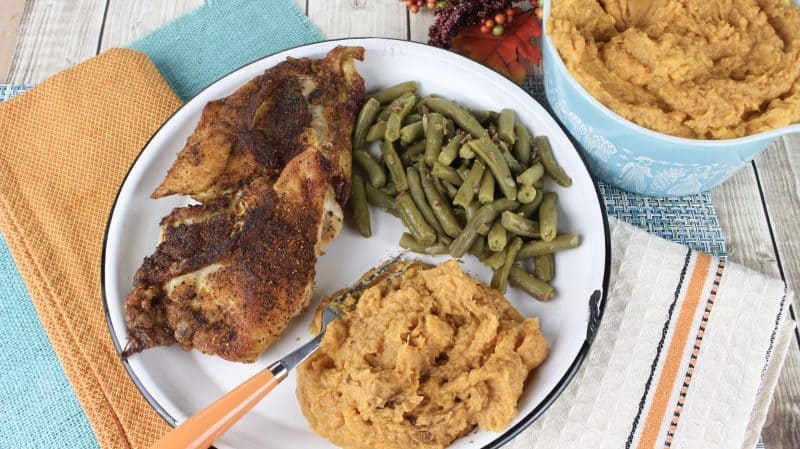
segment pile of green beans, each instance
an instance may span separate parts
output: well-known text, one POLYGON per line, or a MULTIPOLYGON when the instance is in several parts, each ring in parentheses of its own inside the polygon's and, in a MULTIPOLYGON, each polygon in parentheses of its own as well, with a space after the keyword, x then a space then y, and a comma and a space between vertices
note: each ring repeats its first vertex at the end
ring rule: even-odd
POLYGON ((356 230, 367 238, 372 232, 367 202, 402 219, 408 231, 401 236, 400 246, 421 254, 447 254, 458 259, 469 252, 495 271, 490 285, 504 294, 509 282, 538 300, 547 301, 556 294, 549 282, 555 277, 554 252, 578 247, 581 238, 575 233, 558 234, 557 192, 544 190, 546 177, 565 189, 573 182, 556 160, 547 136, 533 136, 510 108, 499 112, 468 109, 437 95, 418 98, 419 83, 408 81, 371 94, 359 114, 353 130, 353 159, 355 168, 349 211, 356 230), (378 141, 379 157, 367 146, 378 141))

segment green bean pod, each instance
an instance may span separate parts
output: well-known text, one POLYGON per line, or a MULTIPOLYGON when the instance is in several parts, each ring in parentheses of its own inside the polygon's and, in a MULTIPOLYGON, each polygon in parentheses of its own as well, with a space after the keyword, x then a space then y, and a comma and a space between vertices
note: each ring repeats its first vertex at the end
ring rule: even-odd
POLYGON ((400 138, 400 132, 403 119, 410 114, 416 101, 416 96, 412 93, 407 93, 394 100, 389 107, 391 111, 386 123, 386 127, 384 137, 387 142, 394 142, 400 138))
POLYGON ((351 183, 351 192, 349 200, 350 207, 354 224, 357 230, 363 237, 371 237, 371 225, 365 190, 365 180, 358 174, 353 172, 351 183))
POLYGON ((490 171, 485 171, 483 176, 481 182, 478 194, 478 199, 481 204, 487 204, 493 201, 495 193, 495 181, 494 177, 490 171))
POLYGON ((384 141, 380 144, 383 161, 389 172, 391 178, 395 185, 398 192, 406 191, 408 188, 408 184, 405 171, 401 160, 396 151, 393 143, 388 141, 384 141))
POLYGON ((540 227, 539 223, 525 218, 522 216, 510 211, 506 211, 502 213, 501 220, 501 225, 508 231, 514 234, 526 237, 540 238, 540 227))
POLYGON ((461 186, 464 181, 454 167, 447 166, 442 164, 437 161, 433 165, 431 172, 432 175, 444 181, 446 181, 456 186, 461 186))
POLYGON ((468 111, 451 101, 441 98, 430 98, 427 102, 426 106, 432 110, 445 116, 451 119, 461 128, 472 135, 474 137, 479 138, 488 133, 481 125, 468 111))
POLYGON ((469 139, 464 143, 463 143, 459 149, 459 157, 466 160, 470 160, 475 158, 476 154, 472 149, 469 144, 469 139))
POLYGON ((423 116, 417 113, 411 113, 405 117, 402 124, 405 126, 409 125, 414 123, 421 122, 423 116))
POLYGON ((515 115, 513 110, 507 108, 502 110, 497 120, 497 129, 498 135, 502 140, 512 146, 516 142, 515 123, 515 115))
POLYGON ((442 185, 444 186, 447 197, 452 201, 453 199, 456 195, 458 191, 458 189, 459 188, 445 180, 441 180, 442 185))
POLYGON ((546 136, 536 136, 534 139, 534 146, 539 157, 540 157, 546 173, 558 184, 563 187, 570 187, 572 184, 572 180, 566 173, 562 167, 555 160, 549 140, 546 136))
POLYGON ((399 214, 395 206, 394 198, 377 188, 373 187, 370 183, 366 183, 365 188, 366 199, 371 204, 391 214, 399 217, 399 214))
POLYGON ((419 139, 424 136, 424 128, 421 120, 414 123, 404 126, 400 131, 400 141, 403 146, 407 146, 411 144, 419 139))
POLYGON ((436 235, 435 231, 430 224, 426 221, 424 217, 416 206, 410 195, 406 192, 401 192, 395 199, 396 207, 400 214, 404 222, 407 226, 416 240, 423 245, 432 245, 436 240, 436 235))
POLYGON ((430 245, 423 245, 416 240, 412 234, 408 233, 403 233, 399 242, 399 246, 403 248, 419 254, 434 255, 447 254, 448 249, 447 246, 439 242, 435 242, 430 245))
POLYGON ((544 241, 532 241, 525 244, 518 254, 518 260, 524 259, 546 254, 551 254, 558 251, 576 248, 580 243, 580 237, 574 233, 558 235, 556 238, 548 242, 544 241))
POLYGON ((409 191, 415 203, 426 220, 434 229, 439 236, 445 234, 436 216, 426 198, 419 174, 414 167, 406 167, 406 175, 409 187, 409 191))
POLYGON ((502 251, 506 246, 508 241, 507 230, 502 227, 501 223, 496 221, 491 227, 487 235, 487 240, 489 249, 493 251, 502 251))
POLYGON ((421 183, 427 200, 443 229, 445 234, 454 238, 461 234, 461 227, 449 203, 435 186, 430 178, 427 166, 421 163, 417 167, 419 171, 421 183))
POLYGON ((494 111, 488 110, 481 110, 469 109, 470 114, 482 125, 486 125, 491 122, 495 121, 499 118, 500 114, 494 111))
POLYGON ((535 266, 534 267, 534 275, 538 278, 544 281, 550 281, 554 278, 555 274, 555 269, 554 258, 553 254, 547 254, 543 255, 537 256, 534 259, 535 266))
POLYGON ((512 200, 516 198, 517 187, 512 176, 508 165, 503 156, 501 151, 491 140, 487 135, 483 137, 469 142, 470 148, 480 157, 493 173, 498 184, 506 199, 512 200))
POLYGON ((551 241, 557 236, 557 213, 556 206, 557 194, 554 192, 545 192, 539 210, 539 220, 541 232, 541 239, 547 242, 551 241))
POLYGON ((456 169, 457 172, 462 179, 462 181, 467 179, 470 170, 470 166, 466 164, 460 164, 456 169))
POLYGON ((424 140, 420 140, 409 146, 405 150, 401 156, 401 161, 404 166, 410 166, 413 162, 424 154, 426 143, 424 140))
POLYGON ((480 161, 475 161, 472 166, 466 180, 463 183, 453 199, 453 204, 466 208, 474 201, 474 197, 478 192, 483 175, 485 171, 485 165, 480 161))
POLYGON ((378 91, 369 96, 373 98, 383 105, 391 102, 395 99, 407 93, 416 93, 418 89, 418 83, 415 81, 407 81, 378 91))
MULTIPOLYGON (((497 270, 502 267, 505 261, 506 251, 507 253, 508 246, 503 250, 496 252, 492 252, 487 258, 483 260, 484 265, 485 265, 493 270, 497 270)), ((484 240, 483 238, 478 240, 484 240)))
POLYGON ((516 142, 514 144, 514 154, 517 160, 525 166, 528 166, 531 162, 531 147, 532 143, 530 134, 526 127, 521 122, 517 121, 515 124, 515 130, 517 138, 516 142))
POLYGON ((521 268, 516 266, 512 266, 509 275, 509 279, 512 284, 526 292, 527 294, 536 299, 542 301, 548 301, 554 296, 555 292, 552 286, 530 274, 521 268))
POLYGON ((479 238, 474 241, 468 252, 476 257, 480 260, 483 261, 489 256, 490 252, 486 244, 486 240, 482 238, 479 238))
POLYGON ((505 142, 501 141, 497 143, 505 160, 508 165, 511 172, 514 176, 521 174, 525 169, 520 162, 515 159, 505 142))
POLYGON ((468 222, 461 233, 455 239, 450 246, 450 255, 455 258, 463 257, 478 236, 478 228, 494 222, 498 215, 505 211, 516 209, 519 205, 517 201, 506 199, 500 199, 488 204, 482 206, 468 222))
POLYGON ((525 204, 529 204, 533 202, 536 198, 538 194, 536 189, 529 185, 523 185, 518 189, 517 199, 520 203, 525 204))
POLYGON ((378 188, 383 187, 387 181, 386 175, 383 170, 379 162, 369 153, 363 150, 357 150, 359 151, 354 151, 352 156, 354 161, 366 174, 372 186, 378 188))
POLYGON ((378 114, 380 107, 380 103, 374 99, 369 99, 364 104, 360 111, 354 126, 352 147, 354 151, 362 150, 366 141, 366 136, 368 131, 374 122, 378 114))
POLYGON ((452 138, 451 138, 447 144, 442 150, 438 157, 438 161, 443 165, 448 166, 458 157, 458 153, 461 143, 464 139, 464 134, 457 134, 452 138))
POLYGON ((365 142, 368 143, 374 142, 383 139, 385 134, 386 125, 386 121, 380 121, 373 124, 368 130, 365 137, 365 142))
POLYGON ((392 196, 396 196, 398 192, 397 186, 393 182, 389 181, 391 182, 386 182, 388 183, 379 189, 388 195, 392 196))
POLYGON ((521 215, 527 218, 530 218, 537 212, 543 198, 543 194, 541 190, 536 190, 536 195, 533 201, 527 204, 522 205, 517 212, 521 215))
POLYGON ((544 166, 540 163, 536 163, 517 176, 517 182, 520 184, 531 186, 543 177, 544 173, 544 166))
POLYGON ((522 246, 522 239, 519 237, 515 237, 509 245, 505 255, 504 263, 494 274, 491 281, 491 287, 495 288, 500 294, 505 294, 506 289, 510 272, 514 264, 515 257, 517 253, 522 246))
POLYGON ((444 118, 442 115, 435 113, 427 114, 426 145, 424 160, 429 166, 433 166, 437 159, 442 148, 442 144, 444 135, 444 118))

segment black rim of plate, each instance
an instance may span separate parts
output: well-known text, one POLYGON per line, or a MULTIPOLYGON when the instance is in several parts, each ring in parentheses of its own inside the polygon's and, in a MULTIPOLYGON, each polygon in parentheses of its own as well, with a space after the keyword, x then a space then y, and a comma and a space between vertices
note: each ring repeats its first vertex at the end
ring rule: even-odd
MULTIPOLYGON (((152 140, 173 117, 195 98, 224 78, 248 66, 274 56, 300 48, 332 42, 351 42, 355 45, 364 40, 378 40, 398 42, 411 45, 416 45, 458 56, 466 62, 495 72, 518 90, 520 94, 529 97, 536 102, 530 94, 497 71, 456 53, 434 47, 421 43, 401 39, 377 37, 356 37, 333 39, 295 46, 267 55, 243 65, 220 77, 185 102, 164 121, 143 146, 130 166, 121 183, 111 207, 104 232, 100 276, 102 301, 107 326, 117 353, 121 354, 123 348, 114 330, 108 305, 105 280, 105 274, 107 243, 111 222, 114 215, 122 188, 126 183, 132 169, 152 140)), ((482 449, 491 449, 500 448, 528 427, 548 409, 567 387, 576 374, 587 354, 594 336, 589 330, 586 339, 569 368, 545 398, 530 412, 516 424, 507 429, 482 449)), ((602 285, 599 290, 601 295, 595 318, 590 318, 590 324, 594 323, 596 327, 602 319, 606 303, 610 272, 611 249, 610 244, 610 231, 607 214, 602 196, 597 183, 592 177, 586 159, 576 147, 575 149, 594 188, 603 221, 605 245, 604 272, 602 285)), ((144 386, 127 360, 121 360, 124 368, 136 387, 151 406, 170 426, 175 427, 177 422, 151 394, 144 386)), ((546 113, 559 125, 559 121, 545 108, 546 113)), ((565 131, 566 136, 571 139, 570 135, 565 131)))

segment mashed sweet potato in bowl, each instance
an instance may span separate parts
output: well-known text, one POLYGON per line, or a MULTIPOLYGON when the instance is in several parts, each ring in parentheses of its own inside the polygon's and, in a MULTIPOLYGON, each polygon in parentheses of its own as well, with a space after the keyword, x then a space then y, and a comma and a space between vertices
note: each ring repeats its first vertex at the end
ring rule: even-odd
POLYGON ((555 114, 584 148, 594 172, 607 181, 634 192, 661 195, 688 194, 706 190, 725 180, 779 136, 800 130, 800 6, 787 0, 726 0, 715 2, 696 0, 546 0, 545 9, 543 49, 546 94, 555 114))

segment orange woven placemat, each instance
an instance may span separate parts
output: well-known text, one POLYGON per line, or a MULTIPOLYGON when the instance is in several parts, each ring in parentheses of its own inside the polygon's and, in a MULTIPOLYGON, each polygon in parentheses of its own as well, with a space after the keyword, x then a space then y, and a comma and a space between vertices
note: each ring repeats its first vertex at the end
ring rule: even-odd
POLYGON ((109 210, 126 171, 142 147, 156 130, 180 105, 180 101, 145 54, 130 50, 114 49, 64 71, 18 97, 0 104, 0 121, 6 125, 0 137, 0 225, 46 331, 102 447, 136 448, 149 446, 169 428, 142 397, 124 371, 106 328, 100 289, 102 239, 109 210))

